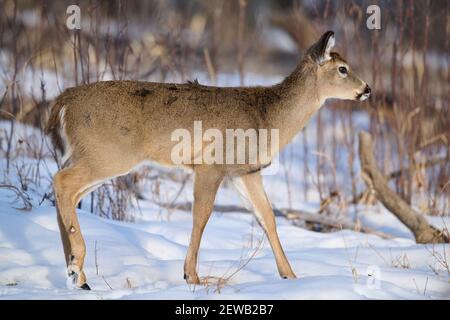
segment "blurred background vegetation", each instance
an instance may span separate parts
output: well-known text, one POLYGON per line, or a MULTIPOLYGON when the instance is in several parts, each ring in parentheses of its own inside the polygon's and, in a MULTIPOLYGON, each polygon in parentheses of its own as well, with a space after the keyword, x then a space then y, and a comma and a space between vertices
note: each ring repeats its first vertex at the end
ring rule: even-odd
MULTIPOLYGON (((302 132, 295 143, 284 151, 281 158, 285 168, 290 168, 284 179, 291 207, 291 196, 308 202, 308 189, 317 190, 325 213, 334 203, 344 215, 349 206, 372 201, 366 196, 359 174, 356 140, 360 119, 364 120, 376 141, 376 157, 383 172, 390 179, 392 186, 407 202, 416 205, 424 214, 449 215, 450 173, 449 61, 450 3, 445 0, 418 0, 378 1, 355 0, 341 1, 319 0, 199 0, 101 1, 97 0, 75 1, 1 0, 0 7, 0 118, 9 125, 2 132, 0 150, 12 164, 17 155, 12 152, 12 137, 16 123, 26 123, 42 129, 52 99, 66 88, 84 83, 113 79, 183 82, 197 78, 200 82, 215 85, 269 85, 279 81, 293 69, 304 51, 325 31, 331 29, 336 32, 337 49, 371 86, 374 94, 368 104, 329 101, 314 119, 313 130, 302 132), (366 26, 366 7, 376 3, 381 9, 381 30, 369 30, 366 26), (69 30, 66 26, 66 8, 75 3, 81 8, 81 30, 69 30), (301 188, 295 184, 295 179, 301 180, 301 188)), ((98 191, 99 199, 109 198, 111 210, 103 211, 103 215, 124 220, 127 203, 137 181, 151 175, 140 172, 112 183, 123 197, 114 197, 98 191)), ((32 146, 27 153, 34 155, 39 152, 32 146)), ((160 188, 152 187, 156 194, 160 188)))

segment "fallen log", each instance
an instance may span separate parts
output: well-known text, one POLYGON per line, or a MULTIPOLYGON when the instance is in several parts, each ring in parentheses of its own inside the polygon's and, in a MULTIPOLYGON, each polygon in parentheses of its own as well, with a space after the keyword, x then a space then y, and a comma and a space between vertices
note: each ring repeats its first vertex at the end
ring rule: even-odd
MULTIPOLYGON (((299 220, 310 223, 316 223, 328 227, 339 229, 346 229, 366 233, 373 234, 385 239, 389 239, 393 237, 387 234, 365 227, 361 226, 349 221, 342 219, 338 219, 301 210, 291 209, 273 209, 275 216, 283 217, 289 220, 299 220)), ((215 205, 213 211, 223 213, 252 213, 252 211, 244 207, 233 205, 215 205)), ((157 205, 170 210, 192 211, 192 202, 185 202, 183 203, 177 203, 173 204, 165 203, 157 203, 157 205)))
POLYGON ((404 224, 413 233, 417 243, 449 243, 449 238, 448 233, 431 226, 421 214, 410 207, 402 198, 389 188, 387 180, 377 167, 375 159, 373 155, 373 144, 371 135, 364 131, 359 134, 359 153, 361 165, 362 176, 369 189, 373 190, 378 200, 404 224))

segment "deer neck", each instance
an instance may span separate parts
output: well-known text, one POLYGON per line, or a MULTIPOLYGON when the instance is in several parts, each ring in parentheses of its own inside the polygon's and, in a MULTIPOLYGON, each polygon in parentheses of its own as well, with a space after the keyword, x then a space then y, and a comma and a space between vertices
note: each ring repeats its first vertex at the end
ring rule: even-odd
POLYGON ((293 139, 296 134, 301 130, 321 106, 324 103, 320 97, 316 74, 315 65, 306 61, 302 61, 297 67, 286 79, 275 87, 275 89, 280 97, 280 103, 271 109, 272 114, 270 118, 272 122, 270 127, 279 129, 279 146, 280 150, 293 139))

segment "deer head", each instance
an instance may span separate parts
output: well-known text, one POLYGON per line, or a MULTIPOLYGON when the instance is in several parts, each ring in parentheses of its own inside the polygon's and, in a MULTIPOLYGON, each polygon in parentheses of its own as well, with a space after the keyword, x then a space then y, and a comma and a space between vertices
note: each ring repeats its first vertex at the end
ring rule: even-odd
POLYGON ((306 53, 305 58, 316 65, 316 82, 320 99, 323 101, 329 98, 363 101, 367 99, 371 93, 370 87, 354 73, 345 60, 337 53, 331 51, 335 44, 335 37, 333 31, 328 31, 322 35, 318 42, 311 46, 306 53))

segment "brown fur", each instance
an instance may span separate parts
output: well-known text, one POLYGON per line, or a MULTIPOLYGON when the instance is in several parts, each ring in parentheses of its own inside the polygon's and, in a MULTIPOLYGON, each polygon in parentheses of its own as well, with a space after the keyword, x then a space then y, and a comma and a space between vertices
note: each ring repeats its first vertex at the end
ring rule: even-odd
MULTIPOLYGON (((363 91, 366 85, 351 72, 344 78, 337 73, 337 67, 348 64, 338 55, 324 51, 332 34, 327 33, 313 46, 294 72, 279 84, 267 87, 235 87, 231 88, 204 86, 195 81, 184 84, 140 82, 136 81, 105 81, 69 89, 58 97, 52 109, 47 129, 57 147, 64 149, 68 156, 64 169, 55 174, 54 184, 58 207, 58 216, 69 272, 75 272, 79 287, 87 281, 82 270, 85 250, 74 208, 81 198, 104 180, 127 173, 144 160, 150 160, 171 166, 171 151, 176 142, 171 142, 171 134, 175 129, 184 128, 192 133, 194 120, 202 120, 203 130, 214 127, 224 133, 226 129, 279 129, 281 149, 297 134, 327 98, 354 99, 363 91), (319 64, 314 60, 319 58, 326 63, 319 64)), ((258 162, 257 164, 213 165, 188 165, 195 173, 193 215, 194 221, 191 240, 185 264, 185 277, 189 283, 199 283, 196 267, 201 235, 211 213, 217 189, 225 176, 237 177, 244 187, 246 195, 253 203, 258 217, 272 245, 280 275, 286 278, 295 277, 279 242, 272 210, 263 188, 259 170, 269 163, 258 162)))

